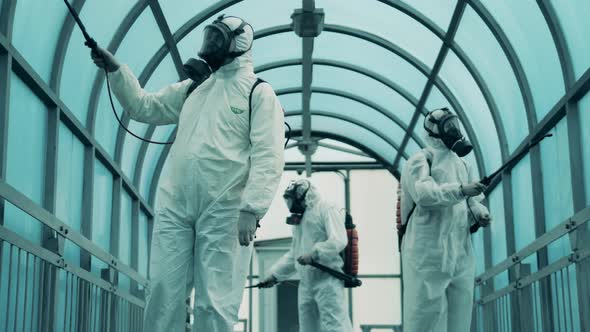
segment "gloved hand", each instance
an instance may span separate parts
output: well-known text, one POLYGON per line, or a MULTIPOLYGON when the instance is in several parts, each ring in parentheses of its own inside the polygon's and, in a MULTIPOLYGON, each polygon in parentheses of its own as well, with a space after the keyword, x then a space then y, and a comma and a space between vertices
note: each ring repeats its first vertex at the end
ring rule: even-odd
POLYGON ((247 246, 253 241, 257 226, 257 220, 255 215, 249 212, 241 211, 240 210, 240 214, 238 222, 238 236, 239 242, 241 246, 247 246))
POLYGON ((270 288, 278 284, 278 281, 274 275, 272 275, 268 277, 261 281, 260 286, 262 288, 270 288))
POLYGON ((486 186, 478 182, 474 182, 464 185, 462 185, 461 188, 463 195, 467 197, 472 197, 477 196, 484 192, 487 188, 486 186))
POLYGON ((314 261, 314 256, 310 253, 303 255, 298 258, 297 260, 299 264, 303 265, 307 265, 314 261))
POLYGON ((479 225, 483 226, 481 227, 485 227, 489 226, 492 220, 490 215, 489 213, 485 213, 481 215, 480 214, 478 221, 479 225))
POLYGON ((107 50, 98 46, 97 46, 96 50, 91 50, 91 57, 94 63, 100 68, 105 69, 109 72, 114 72, 118 70, 120 66, 120 64, 116 58, 107 50))

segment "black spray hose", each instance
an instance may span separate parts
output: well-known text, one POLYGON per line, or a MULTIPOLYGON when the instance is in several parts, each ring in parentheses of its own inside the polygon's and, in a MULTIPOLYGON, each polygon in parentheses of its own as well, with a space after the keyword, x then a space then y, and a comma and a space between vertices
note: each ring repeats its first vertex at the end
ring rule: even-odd
MULTIPOLYGON (((155 141, 143 138, 130 131, 122 122, 115 109, 111 91, 108 72, 105 67, 105 70, 104 68, 107 85, 107 88, 111 107, 116 118, 120 126, 127 132, 134 137, 143 141, 154 144, 167 145, 173 144, 174 140, 166 142, 155 141)), ((70 13, 74 19, 81 30, 83 35, 85 39, 85 45, 93 51, 98 53, 98 46, 96 41, 88 34, 86 29, 83 23, 80 19, 78 14, 71 6, 67 0, 64 1, 70 13)), ((291 128, 289 124, 285 122, 286 126, 288 127, 287 140, 284 147, 286 147, 289 142, 291 138, 291 128)))
MULTIPOLYGON (((108 74, 108 72, 105 67, 104 71, 107 83, 107 88, 111 107, 116 118, 120 126, 126 131, 133 136, 141 140, 146 142, 155 144, 168 145, 173 143, 173 141, 165 142, 154 141, 143 138, 130 131, 122 122, 117 113, 114 104, 112 96, 108 74)), ((96 41, 88 34, 84 25, 80 19, 77 13, 71 6, 67 0, 64 1, 68 8, 70 13, 74 19, 81 30, 83 35, 85 39, 85 45, 89 48, 96 53, 98 53, 98 46, 96 41)))

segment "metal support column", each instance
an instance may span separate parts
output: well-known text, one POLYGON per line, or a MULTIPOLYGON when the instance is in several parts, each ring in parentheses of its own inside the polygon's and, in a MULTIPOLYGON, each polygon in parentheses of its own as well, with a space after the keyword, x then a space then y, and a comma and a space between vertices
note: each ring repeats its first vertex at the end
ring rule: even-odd
MULTIPOLYGON (((124 189, 122 187, 122 180, 120 177, 116 177, 113 181, 112 198, 111 223, 110 234, 110 248, 109 252, 114 256, 118 258, 120 250, 120 241, 121 209, 121 197, 124 189)), ((111 283, 117 289, 119 278, 119 272, 110 265, 101 270, 101 277, 105 280, 111 283)), ((111 317, 121 317, 121 311, 118 316, 117 313, 120 309, 118 304, 119 302, 118 298, 114 296, 110 300, 110 313, 111 317)), ((111 319, 111 324, 110 329, 115 331, 116 324, 120 323, 115 319, 111 319)), ((128 327, 124 329, 127 330, 128 327)))

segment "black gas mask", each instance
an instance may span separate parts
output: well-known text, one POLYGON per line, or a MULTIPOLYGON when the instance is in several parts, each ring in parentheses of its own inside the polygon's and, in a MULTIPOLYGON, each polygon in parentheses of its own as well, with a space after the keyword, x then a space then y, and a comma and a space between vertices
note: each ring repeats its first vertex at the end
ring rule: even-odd
POLYGON ((438 138, 444 143, 447 148, 456 153, 459 157, 463 157, 469 154, 473 149, 472 145, 464 136, 461 131, 458 116, 450 112, 448 108, 442 108, 429 112, 424 123, 424 127, 431 137, 438 138), (440 119, 435 119, 432 113, 439 110, 446 112, 440 119), (438 133, 435 132, 428 127, 427 122, 432 123, 438 129, 438 133))
POLYGON ((305 212, 305 201, 306 195, 310 187, 310 185, 306 188, 304 192, 299 197, 298 192, 303 185, 292 182, 286 190, 283 196, 288 206, 291 215, 286 219, 286 223, 290 225, 299 225, 302 219, 305 212))
POLYGON ((199 59, 190 58, 183 66, 184 70, 188 77, 193 80, 190 92, 204 81, 213 73, 223 66, 231 62, 236 58, 244 54, 249 51, 251 47, 243 51, 232 51, 236 49, 236 37, 245 32, 244 28, 249 24, 244 21, 234 30, 224 23, 223 19, 228 18, 222 14, 212 24, 205 26, 203 42, 201 49, 198 53, 199 59))

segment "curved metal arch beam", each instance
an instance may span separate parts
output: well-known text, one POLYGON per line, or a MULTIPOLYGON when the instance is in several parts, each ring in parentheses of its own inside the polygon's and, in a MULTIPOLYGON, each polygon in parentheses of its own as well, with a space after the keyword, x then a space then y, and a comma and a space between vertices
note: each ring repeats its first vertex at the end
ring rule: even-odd
MULTIPOLYGON (((60 86, 64 63, 71 36, 75 25, 75 22, 72 16, 68 14, 65 18, 59 37, 54 57, 50 82, 50 86, 57 95, 60 96, 60 86)), ((80 13, 84 5, 86 0, 77 0, 72 3, 72 6, 77 13, 80 13)))
MULTIPOLYGON (((383 165, 384 169, 391 173, 395 178, 399 180, 399 172, 395 172, 391 167, 393 166, 390 164, 372 149, 359 142, 354 141, 347 137, 337 134, 321 131, 316 130, 312 130, 312 136, 323 139, 329 139, 338 141, 347 144, 356 148, 366 153, 369 157, 374 159, 383 165)), ((302 130, 293 130, 292 132, 293 136, 297 137, 302 135, 302 130)))
POLYGON ((480 0, 469 0, 467 4, 471 7, 487 26, 496 39, 508 60, 515 75, 521 92, 527 116, 529 131, 533 129, 537 122, 537 118, 530 85, 525 73, 522 63, 518 57, 516 52, 510 41, 498 22, 482 3, 480 0))
MULTIPOLYGON (((140 1, 133 6, 118 28, 113 38, 109 44, 107 49, 114 54, 122 42, 124 38, 132 26, 148 6, 148 1, 140 1)), ((97 72, 91 92, 88 106, 89 110, 86 122, 87 129, 94 135, 95 127, 94 125, 98 106, 99 95, 105 79, 100 70, 97 70, 97 72)))
POLYGON ((544 1, 536 1, 542 13, 551 33, 553 41, 557 51, 564 81, 564 92, 575 82, 575 77, 571 54, 570 54, 564 34, 556 14, 552 6, 548 3, 544 1))
MULTIPOLYGON (((397 124, 401 128, 402 128, 406 133, 408 129, 407 125, 396 116, 387 111, 386 109, 374 103, 369 100, 359 96, 352 94, 348 92, 335 89, 315 87, 311 88, 312 93, 326 94, 340 97, 354 101, 366 106, 372 109, 385 116, 397 124)), ((275 91, 277 96, 289 94, 302 93, 302 87, 293 87, 295 88, 280 89, 275 91)), ((425 146, 423 141, 412 132, 412 136, 411 136, 418 145, 423 148, 425 146)))
MULTIPOLYGON (((426 77, 430 77, 430 69, 418 59, 398 46, 383 38, 365 31, 343 26, 333 25, 326 25, 323 30, 334 33, 338 33, 361 39, 377 45, 397 55, 414 67, 426 77)), ((438 76, 433 83, 441 92, 445 98, 449 101, 459 117, 475 147, 479 150, 481 146, 473 128, 463 108, 445 83, 438 76)), ((273 27, 260 31, 260 35, 269 36, 280 33, 291 31, 289 25, 273 27)), ((485 164, 481 155, 477 158, 479 174, 486 174, 485 164)), ((496 127, 497 132, 500 129, 496 127)), ((502 149, 502 144, 499 145, 502 149)))
MULTIPOLYGON (((353 37, 362 39, 380 46, 393 53, 399 56, 414 67, 424 75, 429 76, 430 72, 429 68, 419 60, 398 46, 380 37, 367 32, 351 28, 331 25, 327 27, 331 32, 344 34, 353 37)), ((485 174, 485 166, 478 138, 463 108, 447 86, 440 78, 436 78, 435 85, 447 99, 456 111, 477 151, 476 158, 480 174, 485 174)), ((261 38, 278 34, 292 31, 289 25, 282 25, 261 30, 255 34, 255 38, 261 38)), ((148 65, 153 67, 159 64, 156 58, 160 57, 164 57, 166 51, 160 50, 152 59, 148 65), (157 54, 162 53, 162 55, 157 54)), ((174 35, 185 36, 188 32, 182 31, 181 33, 178 32, 174 35)), ((142 146, 141 151, 148 149, 142 146)), ((156 68, 150 68, 151 72, 156 68)), ((147 66, 144 70, 148 70, 147 66)))
MULTIPOLYGON (((418 100, 405 89, 396 83, 377 73, 356 65, 344 62, 327 59, 312 59, 312 64, 338 68, 348 70, 366 76, 383 84, 400 95, 415 107, 418 103, 418 100)), ((255 72, 258 74, 266 71, 291 66, 298 66, 302 65, 302 59, 297 59, 283 60, 269 63, 255 68, 255 72)), ((425 115, 427 114, 427 110, 423 108, 421 111, 425 115)))
MULTIPOLYGON (((415 67, 424 75, 428 77, 430 70, 426 65, 398 46, 376 35, 360 30, 342 26, 334 25, 326 25, 324 29, 326 31, 344 34, 362 39, 380 46, 401 57, 415 67)), ((205 10, 183 25, 178 31, 174 33, 174 39, 178 42, 201 23, 216 13, 205 10)), ((500 141, 500 150, 506 148, 506 141, 503 128, 501 124, 497 109, 490 98, 489 89, 484 89, 487 91, 482 91, 490 109, 494 121, 501 126, 496 125, 497 136, 500 141)), ((452 106, 457 112, 467 131, 473 142, 476 143, 477 141, 474 131, 460 104, 456 103, 452 106)), ((257 39, 280 33, 292 31, 290 25, 283 25, 260 30, 256 35, 257 39)), ((167 53, 164 45, 150 61, 149 66, 157 66, 167 53)), ((451 99, 457 100, 449 97, 450 91, 441 79, 437 77, 434 83, 445 96, 452 104, 451 99)), ((465 62, 466 57, 464 52, 456 47, 453 49, 466 66, 473 73, 473 65, 470 61, 465 62)), ((432 31, 439 31, 434 33, 438 36, 440 36, 440 29, 428 20, 424 18, 423 22, 428 23, 427 28, 432 31)), ((225 1, 214 9, 220 11, 240 1, 225 1)), ((481 174, 485 174, 485 165, 482 159, 478 159, 478 167, 481 174)), ((478 87, 487 87, 483 82, 480 74, 473 79, 479 83, 478 87)), ((406 6, 404 10, 408 13, 413 13, 419 18, 421 14, 406 6)), ((389 5, 393 1, 387 1, 389 5)))
MULTIPOLYGON (((332 112, 321 111, 317 111, 311 110, 311 116, 319 116, 326 117, 343 121, 352 124, 368 131, 374 134, 384 141, 395 150, 399 152, 399 145, 389 138, 388 136, 372 127, 356 119, 344 115, 336 114, 332 112)), ((295 111, 287 111, 285 114, 285 118, 297 116, 300 116, 304 113, 300 110, 295 111)), ((403 155, 405 159, 409 158, 406 152, 403 155)))
MULTIPOLYGON (((500 149, 504 158, 508 157, 507 148, 507 142, 504 128, 499 115, 498 109, 492 97, 489 89, 485 83, 482 77, 473 64, 461 49, 457 45, 451 48, 466 67, 472 76, 482 93, 490 111, 495 124, 496 133, 500 144, 500 149)), ((342 33, 347 35, 364 39, 387 49, 401 57, 411 64, 426 76, 429 76, 430 70, 426 65, 403 49, 383 38, 364 31, 353 29, 345 26, 333 25, 326 25, 323 31, 342 33)), ((450 91, 438 75, 435 79, 434 85, 442 91, 445 90, 450 91)), ((465 125, 470 122, 466 122, 467 117, 465 115, 462 120, 465 125)))
MULTIPOLYGON (((473 63, 459 45, 453 40, 449 46, 455 53, 468 70, 473 77, 482 93, 490 111, 496 127, 497 136, 499 140, 501 153, 504 159, 508 158, 508 145, 505 130, 499 110, 485 81, 473 63)), ((398 0, 377 0, 406 14, 421 24, 442 40, 445 40, 446 33, 431 20, 410 6, 398 0)), ((489 14, 486 18, 480 15, 484 21, 492 31, 501 32, 501 29, 495 30, 489 23, 493 22, 493 18, 489 14)), ((516 53, 511 54, 502 47, 510 63, 517 62, 519 59, 511 56, 516 53)), ((513 65, 519 86, 527 81, 522 81, 523 76, 517 76, 523 73, 516 71, 513 65)), ((530 127, 530 118, 536 114, 529 109, 525 108, 530 127)), ((502 40, 498 38, 501 34, 493 33, 500 44, 505 46, 507 39, 502 40)), ((521 87, 527 88, 526 84, 521 87)))

